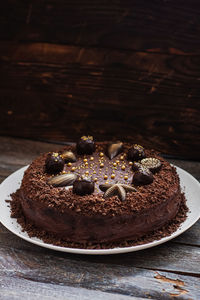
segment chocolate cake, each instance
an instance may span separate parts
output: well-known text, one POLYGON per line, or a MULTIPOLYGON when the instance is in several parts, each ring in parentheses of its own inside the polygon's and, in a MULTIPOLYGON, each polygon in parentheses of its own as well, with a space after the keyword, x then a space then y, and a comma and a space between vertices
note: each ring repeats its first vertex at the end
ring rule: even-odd
POLYGON ((49 233, 58 238, 71 243, 81 243, 85 244, 121 242, 138 239, 164 226, 174 219, 184 198, 180 188, 179 178, 174 168, 154 150, 144 149, 141 145, 124 143, 118 141, 111 143, 95 143, 92 136, 84 136, 73 146, 67 146, 52 153, 45 153, 32 162, 25 172, 20 189, 17 193, 22 211, 27 224, 31 224, 36 227, 38 231, 49 233))

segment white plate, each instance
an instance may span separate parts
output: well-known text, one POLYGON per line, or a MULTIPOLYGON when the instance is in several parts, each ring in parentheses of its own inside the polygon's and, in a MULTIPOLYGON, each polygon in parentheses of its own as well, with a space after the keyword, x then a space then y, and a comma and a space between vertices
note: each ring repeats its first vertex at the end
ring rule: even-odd
POLYGON ((108 249, 102 249, 98 250, 94 249, 83 249, 71 248, 56 246, 52 244, 45 243, 41 240, 37 238, 29 237, 26 232, 22 232, 21 227, 16 220, 10 217, 10 212, 9 203, 5 202, 5 200, 11 199, 10 194, 14 192, 19 188, 24 172, 28 166, 27 166, 20 169, 12 174, 4 180, 0 186, 0 222, 9 230, 16 235, 25 240, 32 243, 43 247, 48 248, 59 251, 66 252, 81 254, 115 254, 136 251, 152 247, 161 244, 170 240, 176 237, 185 231, 189 228, 199 219, 200 215, 200 196, 200 185, 198 181, 191 175, 185 171, 178 167, 176 167, 179 175, 182 189, 185 193, 187 201, 187 206, 189 207, 189 211, 187 219, 183 222, 178 230, 169 236, 163 238, 152 242, 141 245, 128 247, 108 249))

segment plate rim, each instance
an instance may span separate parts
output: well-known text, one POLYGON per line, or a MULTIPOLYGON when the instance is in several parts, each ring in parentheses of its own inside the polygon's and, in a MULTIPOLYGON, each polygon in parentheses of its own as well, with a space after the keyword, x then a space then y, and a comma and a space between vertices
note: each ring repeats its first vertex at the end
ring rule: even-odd
MULTIPOLYGON (((11 232, 26 241, 36 245, 42 247, 53 250, 63 252, 76 254, 95 255, 119 254, 138 251, 154 247, 158 245, 162 244, 175 238, 190 228, 199 220, 200 216, 200 211, 199 215, 194 218, 189 224, 186 228, 182 229, 180 227, 174 232, 168 236, 152 242, 140 245, 124 247, 118 247, 106 249, 92 249, 74 248, 58 246, 44 242, 38 238, 34 237, 24 236, 20 224, 18 229, 11 228, 4 223, 0 214, 0 223, 5 227, 11 232)), ((24 172, 28 167, 30 165, 25 165, 27 166, 22 167, 9 175, 8 177, 4 179, 0 186, 0 191, 12 177, 18 175, 18 173, 23 177, 24 172)), ((193 184, 197 185, 200 190, 200 184, 196 178, 195 178, 189 173, 183 169, 173 164, 170 165, 174 166, 177 170, 178 174, 180 178, 182 176, 178 173, 181 172, 192 180, 193 184)), ((190 213, 189 211, 188 217, 181 225, 188 220, 190 213)), ((20 186, 22 178, 21 177, 19 184, 20 186)), ((186 187, 181 186, 182 189, 186 187)), ((3 199, 4 202, 7 199, 3 199)), ((0 196, 0 201, 2 200, 0 196)), ((0 204, 1 207, 1 201, 0 204)), ((10 212, 10 208, 9 209, 10 212)))

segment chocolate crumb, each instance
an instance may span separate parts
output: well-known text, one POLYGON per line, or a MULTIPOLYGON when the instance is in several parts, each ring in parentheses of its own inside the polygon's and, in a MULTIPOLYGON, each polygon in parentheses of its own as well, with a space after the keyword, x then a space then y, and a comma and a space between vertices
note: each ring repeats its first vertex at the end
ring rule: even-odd
POLYGON ((119 247, 129 247, 133 246, 140 245, 152 242, 156 240, 160 240, 161 238, 169 236, 177 230, 185 220, 187 218, 188 208, 186 204, 186 200, 184 194, 181 195, 182 200, 176 217, 163 227, 156 230, 149 234, 143 236, 138 239, 132 240, 125 240, 120 242, 104 243, 78 243, 70 242, 64 239, 61 239, 52 234, 49 233, 43 230, 41 230, 31 223, 27 222, 22 210, 20 202, 20 191, 18 190, 11 195, 12 199, 10 202, 11 210, 11 217, 17 219, 17 222, 22 226, 22 231, 26 231, 30 237, 35 237, 40 238, 43 242, 52 244, 57 246, 73 248, 88 249, 109 249, 119 247))

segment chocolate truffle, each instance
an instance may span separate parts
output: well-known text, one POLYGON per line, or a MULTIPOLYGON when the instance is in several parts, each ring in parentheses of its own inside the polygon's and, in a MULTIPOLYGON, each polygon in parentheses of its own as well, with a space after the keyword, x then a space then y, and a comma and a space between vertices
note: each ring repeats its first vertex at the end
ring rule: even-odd
POLYGON ((152 172, 149 169, 142 167, 137 171, 135 172, 132 179, 132 183, 136 185, 144 185, 149 184, 153 182, 153 176, 152 172))
POLYGON ((56 174, 62 171, 64 167, 64 161, 63 159, 58 153, 54 152, 53 153, 49 153, 46 159, 45 164, 45 172, 51 174, 56 174))
POLYGON ((76 180, 73 184, 73 193, 79 195, 84 196, 82 195, 91 194, 94 192, 94 181, 91 179, 86 177, 81 179, 76 180))
POLYGON ((135 144, 128 150, 127 157, 127 159, 133 161, 137 161, 142 159, 145 158, 145 154, 144 149, 141 145, 135 144))
POLYGON ((95 150, 95 144, 92 136, 82 136, 78 142, 77 143, 76 148, 77 152, 79 155, 88 154, 88 155, 93 153, 95 150))

